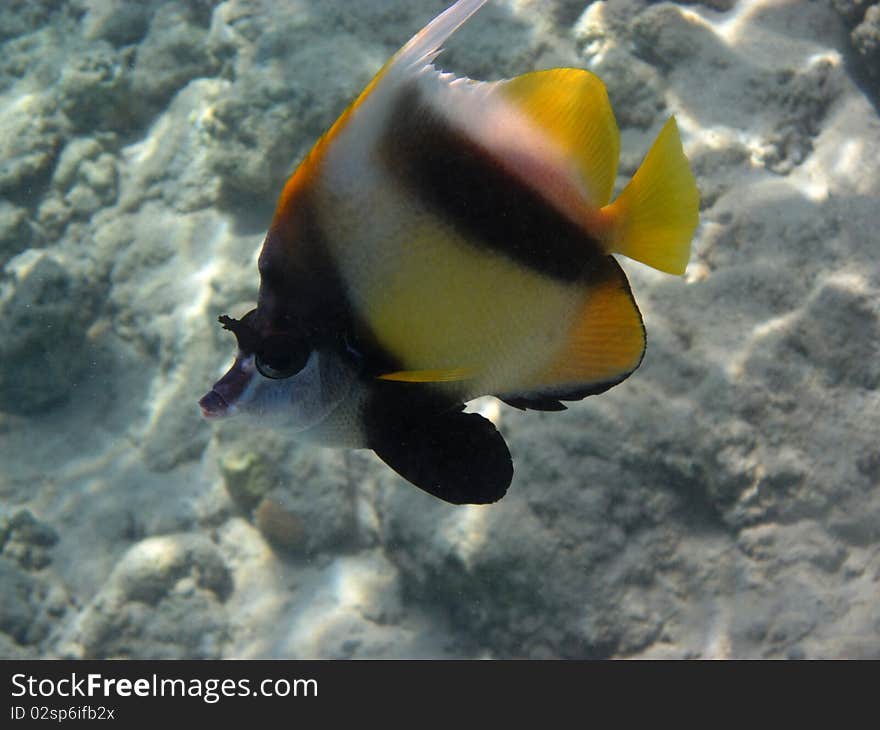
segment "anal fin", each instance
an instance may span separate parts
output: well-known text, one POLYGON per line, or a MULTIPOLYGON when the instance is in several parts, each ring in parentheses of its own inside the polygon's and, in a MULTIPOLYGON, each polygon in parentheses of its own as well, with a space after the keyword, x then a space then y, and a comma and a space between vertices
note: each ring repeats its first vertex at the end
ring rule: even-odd
POLYGON ((510 406, 522 410, 555 411, 567 410, 567 408, 559 399, 539 394, 522 394, 503 396, 498 396, 501 401, 510 406))
POLYGON ((579 400, 589 395, 601 393, 626 379, 640 364, 645 350, 645 332, 640 313, 633 298, 625 274, 613 257, 608 256, 596 261, 594 267, 594 281, 587 290, 581 308, 569 333, 567 342, 545 368, 536 374, 517 391, 500 394, 499 398, 518 407, 546 410, 562 400, 579 400))
POLYGON ((589 396, 601 394, 625 380, 631 373, 627 372, 614 379, 586 386, 578 387, 557 388, 513 395, 497 396, 504 403, 520 410, 529 410, 554 412, 567 410, 567 406, 561 401, 579 401, 589 396))

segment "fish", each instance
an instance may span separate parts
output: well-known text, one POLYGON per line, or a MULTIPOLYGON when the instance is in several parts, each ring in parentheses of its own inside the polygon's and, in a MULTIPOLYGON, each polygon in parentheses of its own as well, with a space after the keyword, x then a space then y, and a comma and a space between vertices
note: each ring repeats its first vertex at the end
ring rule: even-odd
POLYGON ((513 462, 507 443, 493 422, 465 406, 479 396, 492 395, 516 409, 551 412, 620 384, 640 366, 647 342, 643 320, 617 254, 673 275, 684 274, 698 221, 699 193, 673 116, 665 123, 636 172, 612 203, 621 142, 605 84, 587 69, 566 68, 532 71, 511 79, 483 82, 445 72, 435 62, 446 40, 485 4, 486 0, 458 0, 414 36, 386 64, 301 161, 283 187, 259 254, 257 306, 238 319, 222 314, 218 322, 236 337, 235 362, 198 403, 207 420, 244 414, 264 426, 285 428, 294 440, 344 448, 369 449, 409 483, 450 504, 491 504, 504 497, 513 479, 513 462))

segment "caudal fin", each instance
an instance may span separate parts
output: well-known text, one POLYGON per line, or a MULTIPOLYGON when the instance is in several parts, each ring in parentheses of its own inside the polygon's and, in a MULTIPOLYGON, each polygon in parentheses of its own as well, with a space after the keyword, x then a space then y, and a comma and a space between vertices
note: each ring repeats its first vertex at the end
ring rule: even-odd
POLYGON ((660 132, 642 164, 619 197, 602 211, 611 219, 611 250, 639 261, 666 273, 683 274, 689 261, 691 240, 698 223, 699 195, 695 180, 683 151, 675 118, 671 117, 660 132))

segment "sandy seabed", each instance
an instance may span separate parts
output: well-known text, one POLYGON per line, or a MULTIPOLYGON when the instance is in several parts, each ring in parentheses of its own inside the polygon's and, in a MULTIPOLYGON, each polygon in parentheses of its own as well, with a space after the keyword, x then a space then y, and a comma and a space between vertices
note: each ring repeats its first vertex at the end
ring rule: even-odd
POLYGON ((488 402, 515 455, 516 477, 507 498, 492 507, 451 507, 405 484, 369 453, 318 449, 235 421, 213 428, 201 419, 195 402, 225 366, 233 345, 215 317, 246 312, 257 296, 256 254, 280 188, 296 162, 395 50, 446 5, 442 0, 228 0, 71 0, 0 5, 0 579, 0 658, 21 657, 809 657, 880 657, 880 119, 880 4, 841 0, 717 0, 691 4, 612 0, 499 0, 489 4, 454 37, 439 62, 445 69, 488 81, 555 65, 589 68, 606 80, 623 137, 619 187, 629 178, 668 114, 675 114, 701 190, 701 223, 685 278, 667 277, 624 259, 650 338, 645 363, 626 383, 561 413, 523 413, 488 402))

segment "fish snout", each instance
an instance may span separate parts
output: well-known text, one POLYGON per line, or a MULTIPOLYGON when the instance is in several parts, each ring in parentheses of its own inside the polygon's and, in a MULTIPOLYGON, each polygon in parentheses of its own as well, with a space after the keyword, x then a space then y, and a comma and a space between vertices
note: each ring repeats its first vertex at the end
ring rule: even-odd
POLYGON ((243 395, 254 377, 255 371, 253 355, 243 355, 239 353, 231 367, 221 379, 214 383, 211 390, 199 400, 203 416, 208 419, 214 419, 234 415, 243 395))
POLYGON ((203 417, 207 419, 215 419, 224 417, 228 415, 229 405, 226 401, 217 391, 213 389, 202 397, 199 402, 203 417))

